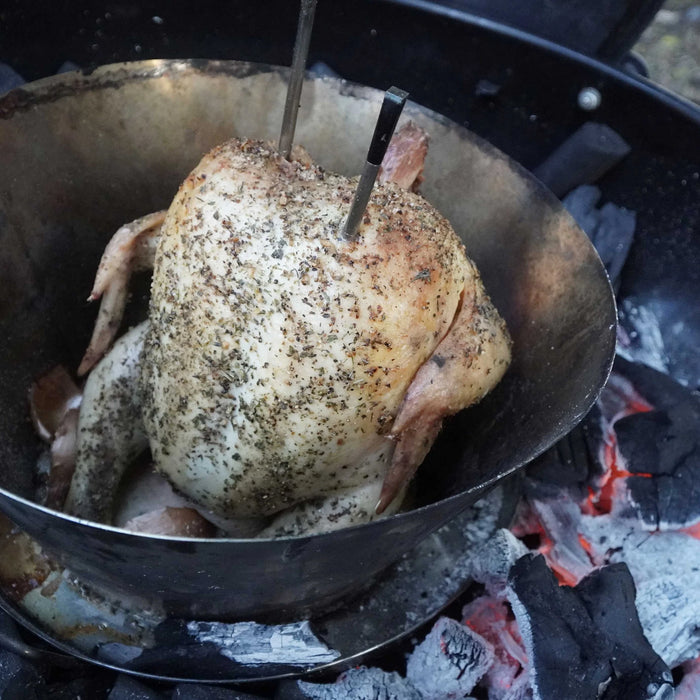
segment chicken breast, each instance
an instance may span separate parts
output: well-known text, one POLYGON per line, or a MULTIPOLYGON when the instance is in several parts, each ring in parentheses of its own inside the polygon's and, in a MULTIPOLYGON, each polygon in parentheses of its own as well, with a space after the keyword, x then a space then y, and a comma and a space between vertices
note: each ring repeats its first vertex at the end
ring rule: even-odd
POLYGON ((448 222, 420 196, 391 183, 376 185, 355 241, 343 240, 339 233, 358 181, 324 171, 301 152, 290 163, 263 142, 234 140, 212 150, 182 184, 165 218, 156 254, 150 312, 140 378, 145 427, 156 466, 183 494, 222 517, 251 517, 285 512, 269 534, 297 534, 369 520, 389 505, 398 508, 399 495, 434 440, 444 417, 481 398, 502 377, 510 358, 508 333, 484 290, 476 270, 448 222))

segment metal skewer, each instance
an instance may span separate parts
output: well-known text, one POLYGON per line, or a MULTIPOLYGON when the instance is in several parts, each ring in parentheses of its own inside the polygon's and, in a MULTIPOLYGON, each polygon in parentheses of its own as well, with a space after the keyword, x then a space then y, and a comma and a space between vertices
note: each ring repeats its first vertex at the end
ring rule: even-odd
POLYGON ((407 92, 392 86, 385 95, 360 180, 351 205, 350 211, 343 227, 342 236, 349 241, 356 238, 357 230, 366 208, 383 159, 408 96, 407 92))
POLYGON ((308 54, 317 0, 301 0, 301 6, 293 55, 292 64, 279 142, 279 152, 287 161, 290 155, 294 136, 306 63, 308 54))

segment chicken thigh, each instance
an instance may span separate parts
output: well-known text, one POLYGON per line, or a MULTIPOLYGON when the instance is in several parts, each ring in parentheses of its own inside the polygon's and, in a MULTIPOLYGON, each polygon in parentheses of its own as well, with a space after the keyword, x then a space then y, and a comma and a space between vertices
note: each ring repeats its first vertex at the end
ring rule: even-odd
MULTIPOLYGON (((358 180, 326 172, 299 149, 289 162, 263 141, 231 140, 208 153, 181 186, 162 223, 155 261, 149 319, 137 336, 144 339, 137 384, 129 396, 132 414, 140 412, 156 468, 190 501, 224 519, 275 516, 263 536, 288 535, 325 531, 368 520, 399 508, 404 488, 434 441, 444 418, 481 399, 500 380, 510 360, 510 341, 504 324, 487 296, 476 269, 449 223, 424 199, 392 182, 376 185, 355 240, 344 240, 339 234, 358 180)), ((107 519, 110 498, 98 491, 110 464, 96 464, 80 452, 68 504, 73 513, 91 519, 107 519)), ((87 380, 106 374, 101 367, 120 346, 119 342, 87 380)))

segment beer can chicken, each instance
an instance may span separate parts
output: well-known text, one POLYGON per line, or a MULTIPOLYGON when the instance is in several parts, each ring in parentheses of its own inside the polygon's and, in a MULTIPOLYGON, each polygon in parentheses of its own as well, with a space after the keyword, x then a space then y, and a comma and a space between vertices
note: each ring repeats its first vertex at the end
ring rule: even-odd
POLYGON ((325 171, 297 146, 288 161, 264 141, 232 139, 208 153, 185 180, 168 209, 123 227, 109 244, 99 268, 93 298, 104 295, 97 328, 80 372, 89 372, 80 411, 76 467, 65 510, 88 520, 112 522, 115 491, 136 454, 150 448, 155 469, 168 480, 181 498, 215 521, 262 521, 261 536, 312 534, 364 522, 399 509, 408 483, 432 445, 445 418, 480 400, 501 378, 510 360, 509 336, 458 236, 444 217, 411 188, 421 174, 426 136, 410 125, 395 135, 380 182, 376 185, 356 236, 350 241, 340 234, 358 180, 325 171), (131 268, 154 265, 148 320, 128 332, 108 349, 119 321, 131 268))

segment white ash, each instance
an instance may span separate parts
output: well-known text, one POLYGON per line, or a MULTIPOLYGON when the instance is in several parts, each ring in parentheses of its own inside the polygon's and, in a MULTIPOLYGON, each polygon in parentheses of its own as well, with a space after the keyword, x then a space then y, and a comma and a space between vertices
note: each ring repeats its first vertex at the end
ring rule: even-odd
POLYGON ((360 610, 365 616, 372 616, 376 619, 395 616, 395 609, 387 610, 387 599, 391 600, 390 605, 395 606, 394 602, 414 593, 416 589, 415 582, 424 575, 416 566, 416 561, 429 561, 432 571, 442 569, 442 575, 438 584, 434 584, 434 574, 427 577, 433 583, 422 591, 423 595, 414 598, 409 605, 404 606, 406 625, 414 625, 432 616, 444 605, 444 601, 452 599, 461 591, 473 575, 472 571, 475 559, 475 551, 489 539, 497 528, 504 497, 503 488, 497 487, 438 531, 438 537, 429 537, 418 544, 416 550, 406 555, 395 566, 392 581, 384 585, 396 588, 390 596, 370 596, 360 610), (400 582, 411 579, 410 592, 403 592, 400 582))
POLYGON ((568 572, 577 582, 591 572, 592 568, 590 558, 581 544, 579 537, 581 516, 580 506, 571 499, 567 492, 561 490, 555 499, 541 500, 533 498, 529 501, 552 545, 548 555, 548 559, 556 562, 558 567, 568 572))
MULTIPOLYGON (((531 624, 529 615, 525 607, 519 600, 512 590, 508 587, 508 600, 516 619, 522 642, 524 648, 528 659, 532 660, 534 647, 531 624)), ((531 691, 532 700, 542 700, 538 687, 536 669, 534 665, 529 663, 527 670, 528 685, 531 691)))
POLYGON ((390 700, 396 699, 407 700, 424 700, 423 696, 410 683, 395 672, 389 673, 377 668, 358 667, 349 670, 339 676, 334 684, 317 684, 304 681, 297 681, 297 687, 308 700, 390 700))
POLYGON ((534 700, 534 693, 531 682, 529 670, 522 672, 508 687, 500 687, 494 682, 489 686, 488 693, 489 700, 534 700))
POLYGON ((669 361, 665 346, 664 337, 660 327, 659 320, 653 310, 641 304, 637 305, 632 299, 628 298, 623 300, 621 307, 619 311, 621 323, 618 327, 618 334, 617 353, 625 359, 635 362, 639 362, 665 373, 669 372, 669 361))
POLYGON ((515 561, 528 552, 527 547, 513 535, 511 531, 503 528, 499 530, 476 551, 473 558, 472 575, 475 580, 485 585, 487 591, 492 595, 497 596, 504 592, 507 581, 508 572, 515 561))
POLYGON ((440 617, 424 640, 414 650, 408 659, 406 677, 420 692, 423 700, 442 700, 446 698, 463 698, 471 691, 493 663, 494 651, 490 643, 467 627, 450 618, 440 617))
POLYGON ((455 582, 463 582, 474 576, 474 568, 480 556, 474 553, 479 548, 489 543, 497 526, 503 499, 503 493, 501 489, 495 489, 471 507, 472 516, 462 528, 466 542, 464 551, 453 563, 449 570, 445 571, 445 586, 454 587, 455 582))
POLYGON ((642 628, 652 647, 670 668, 700 655, 700 540, 682 532, 644 532, 635 521, 604 515, 595 517, 582 516, 582 533, 591 545, 591 553, 596 563, 626 562, 637 587, 636 604, 642 628))
POLYGON ((529 678, 529 665, 527 655, 521 644, 519 631, 515 622, 509 615, 509 610, 504 591, 496 596, 486 595, 478 597, 466 605, 462 611, 462 618, 467 625, 491 643, 494 649, 494 661, 482 682, 488 690, 489 700, 522 700, 532 697, 529 678))
POLYGON ((488 694, 488 700, 533 700, 533 691, 528 671, 524 671, 510 682, 506 682, 505 678, 500 678, 497 676, 492 676, 493 668, 489 673, 485 684, 488 694))
POLYGON ((217 646, 221 655, 239 663, 253 666, 267 664, 284 664, 301 666, 331 662, 340 656, 339 652, 328 648, 312 631, 307 621, 278 625, 265 625, 252 622, 227 623, 215 622, 192 621, 187 624, 188 633, 200 643, 212 643, 217 646))
MULTIPOLYGON (((619 418, 630 414, 630 403, 649 404, 646 400, 636 389, 631 381, 617 372, 613 372, 610 376, 607 383, 598 400, 598 404, 603 418, 603 431, 608 430, 608 424, 613 423, 619 418)), ((603 443, 599 446, 603 449, 605 445, 603 443)))

